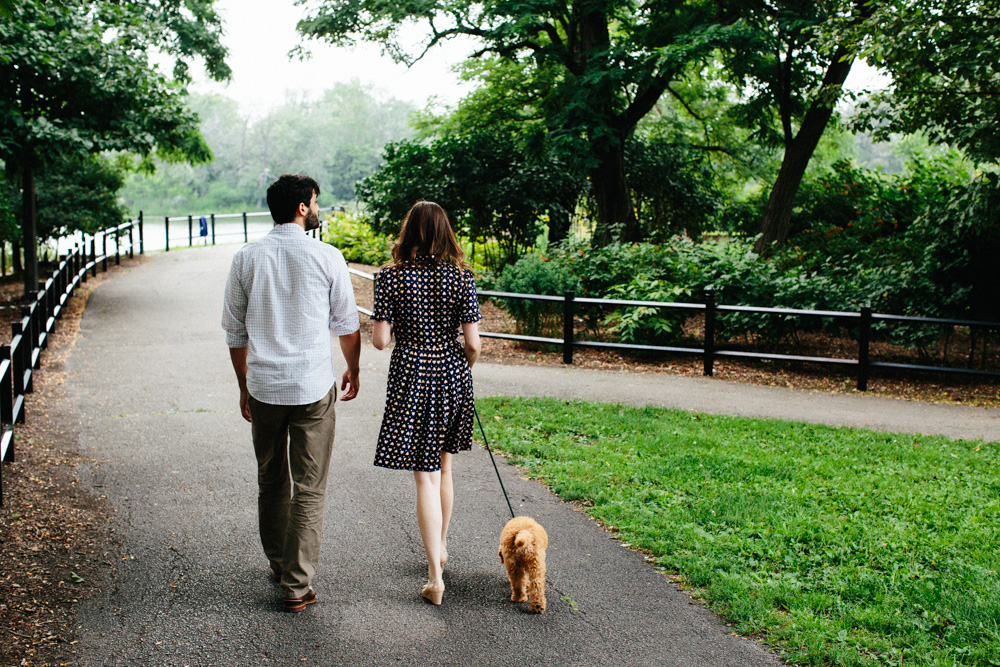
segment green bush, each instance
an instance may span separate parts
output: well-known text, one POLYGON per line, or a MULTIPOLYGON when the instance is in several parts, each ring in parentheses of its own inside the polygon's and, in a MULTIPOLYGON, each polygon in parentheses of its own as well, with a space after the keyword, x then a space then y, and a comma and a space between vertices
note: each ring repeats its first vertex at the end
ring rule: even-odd
MULTIPOLYGON (((620 335, 621 342, 629 344, 662 345, 676 340, 682 332, 683 324, 689 315, 688 311, 646 306, 622 307, 608 316, 604 322, 620 335)), ((687 301, 690 294, 690 289, 670 284, 663 280, 648 279, 640 276, 633 279, 631 283, 613 288, 607 296, 614 299, 667 302, 687 301)))
MULTIPOLYGON (((496 291, 542 295, 562 295, 567 291, 579 289, 579 280, 568 271, 564 266, 538 254, 529 254, 522 257, 517 263, 505 267, 492 283, 496 291)), ((534 336, 561 331, 561 309, 553 307, 551 302, 516 299, 498 299, 497 304, 515 318, 519 333, 534 336)))
POLYGON ((339 248, 348 261, 369 265, 378 266, 388 263, 391 259, 392 236, 375 233, 368 224, 350 215, 342 213, 334 213, 328 220, 323 236, 323 241, 339 248))

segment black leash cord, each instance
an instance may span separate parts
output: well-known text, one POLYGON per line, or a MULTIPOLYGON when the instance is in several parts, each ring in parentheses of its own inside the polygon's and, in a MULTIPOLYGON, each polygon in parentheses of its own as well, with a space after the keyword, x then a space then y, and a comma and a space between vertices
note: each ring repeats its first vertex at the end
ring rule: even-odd
POLYGON ((492 452, 485 434, 485 431, 475 406, 474 407, 474 413, 482 435, 485 447, 489 453, 502 490, 512 518, 516 517, 505 488, 492 452))

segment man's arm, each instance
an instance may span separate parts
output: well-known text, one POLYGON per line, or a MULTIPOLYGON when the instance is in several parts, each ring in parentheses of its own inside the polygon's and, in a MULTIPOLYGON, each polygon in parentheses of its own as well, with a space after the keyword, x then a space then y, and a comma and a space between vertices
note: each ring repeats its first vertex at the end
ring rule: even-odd
POLYGON ((348 401, 356 397, 359 389, 359 379, 361 340, 360 329, 351 334, 338 336, 342 352, 348 368, 343 375, 341 389, 349 388, 341 397, 341 401, 348 401))
POLYGON ((229 348, 233 367, 236 374, 240 391, 240 410, 243 417, 246 421, 250 422, 251 418, 248 406, 248 402, 249 394, 247 388, 247 359, 248 347, 240 348, 229 348))

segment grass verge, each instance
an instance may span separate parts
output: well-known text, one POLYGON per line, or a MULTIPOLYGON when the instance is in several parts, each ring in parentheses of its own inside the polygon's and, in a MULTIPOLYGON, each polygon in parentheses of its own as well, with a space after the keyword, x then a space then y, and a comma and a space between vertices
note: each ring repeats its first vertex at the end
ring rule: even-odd
POLYGON ((564 500, 581 502, 592 516, 619 533, 621 540, 654 556, 655 564, 679 577, 742 634, 759 634, 792 663, 815 665, 1000 665, 1000 445, 778 421, 707 415, 673 410, 545 399, 494 398, 482 400, 479 409, 491 432, 491 443, 564 500))

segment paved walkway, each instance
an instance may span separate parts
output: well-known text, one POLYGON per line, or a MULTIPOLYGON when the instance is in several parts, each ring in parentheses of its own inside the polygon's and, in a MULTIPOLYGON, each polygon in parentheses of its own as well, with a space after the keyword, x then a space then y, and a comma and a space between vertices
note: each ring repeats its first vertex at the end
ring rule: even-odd
MULTIPOLYGON (((80 446, 99 462, 80 470, 81 482, 106 495, 115 510, 107 562, 116 567, 104 596, 80 605, 81 665, 512 665, 696 665, 705 667, 779 665, 780 661, 755 641, 729 635, 728 627, 645 563, 642 556, 623 548, 584 515, 502 464, 501 473, 517 507, 539 519, 550 533, 548 612, 538 617, 507 601, 507 582, 495 550, 507 512, 486 452, 478 450, 456 457, 456 500, 444 605, 434 609, 417 597, 424 557, 413 511, 413 484, 410 475, 371 466, 384 395, 388 356, 367 346, 363 353, 360 397, 338 406, 338 431, 326 513, 323 556, 314 584, 320 601, 298 616, 281 612, 278 588, 269 582, 256 534, 254 465, 249 429, 236 410, 238 395, 219 323, 223 284, 235 246, 163 253, 96 289, 86 310, 77 345, 67 363, 69 396, 80 423, 80 446)), ((1000 411, 945 407, 863 397, 822 395, 736 385, 713 380, 482 364, 475 371, 478 394, 552 395, 681 407, 704 411, 773 416, 967 437, 998 436, 1000 411)))

